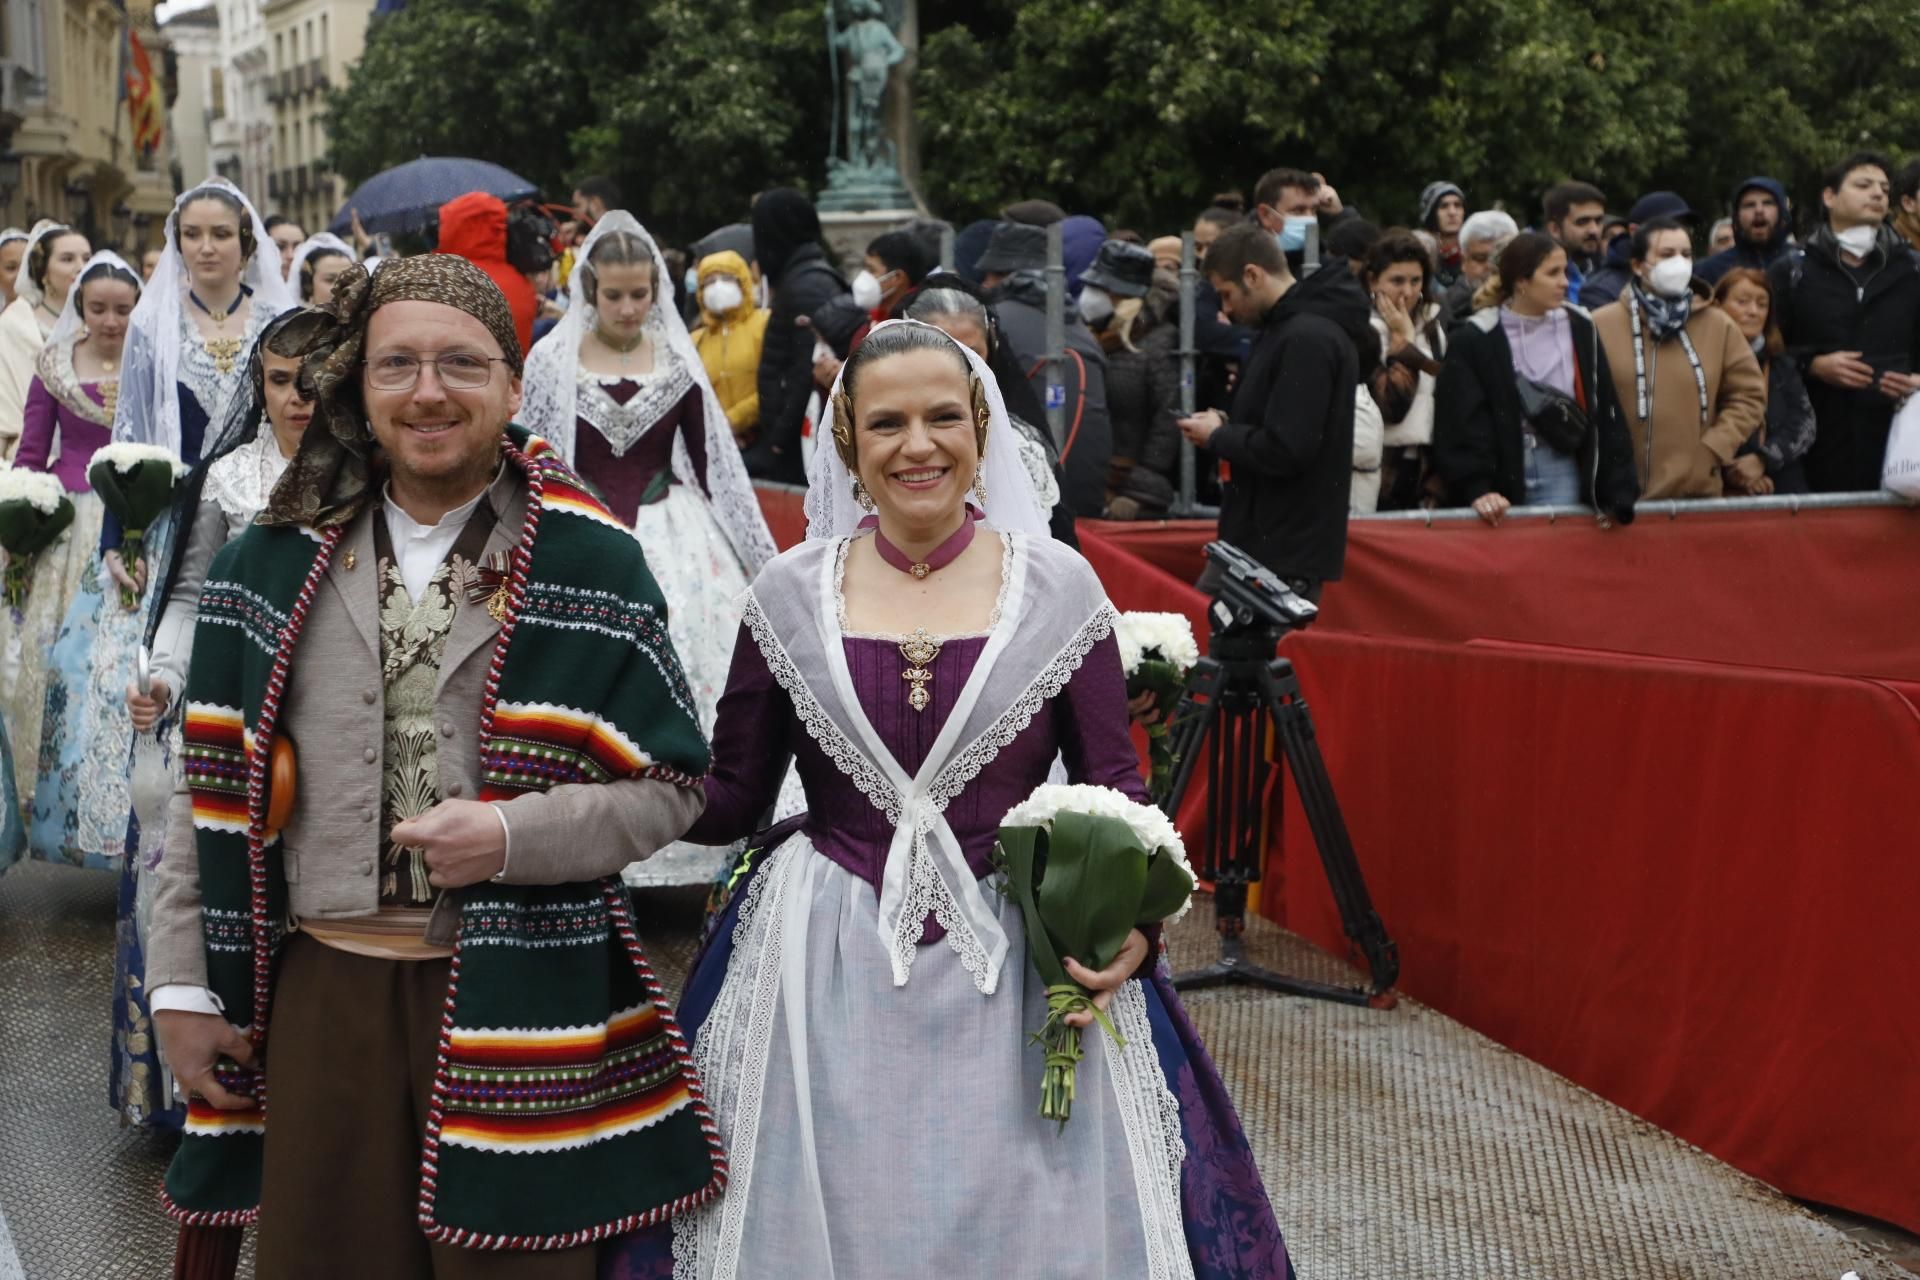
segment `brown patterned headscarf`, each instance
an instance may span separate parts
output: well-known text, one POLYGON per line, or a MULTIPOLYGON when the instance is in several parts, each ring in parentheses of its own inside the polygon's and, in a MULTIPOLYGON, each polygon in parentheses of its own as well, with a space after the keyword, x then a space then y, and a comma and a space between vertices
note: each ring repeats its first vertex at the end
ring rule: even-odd
POLYGON ((510 308, 498 286, 473 263, 454 254, 432 254, 383 260, 372 275, 356 263, 335 279, 331 301, 325 308, 312 308, 287 323, 285 345, 303 358, 303 372, 315 388, 315 419, 258 521, 263 524, 299 524, 321 529, 350 522, 373 498, 375 439, 361 402, 360 383, 368 322, 374 310, 396 301, 429 301, 452 307, 480 319, 498 343, 514 375, 522 373, 523 358, 510 308))

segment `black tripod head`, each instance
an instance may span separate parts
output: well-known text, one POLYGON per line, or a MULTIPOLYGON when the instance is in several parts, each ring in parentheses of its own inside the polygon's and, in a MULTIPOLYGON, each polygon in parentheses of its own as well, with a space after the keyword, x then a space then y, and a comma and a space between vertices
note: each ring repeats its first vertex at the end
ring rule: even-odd
POLYGON ((1310 624, 1317 615, 1317 606, 1292 590, 1279 575, 1225 541, 1213 541, 1204 550, 1213 569, 1214 600, 1209 609, 1212 634, 1209 653, 1224 661, 1271 658, 1283 633, 1310 624))

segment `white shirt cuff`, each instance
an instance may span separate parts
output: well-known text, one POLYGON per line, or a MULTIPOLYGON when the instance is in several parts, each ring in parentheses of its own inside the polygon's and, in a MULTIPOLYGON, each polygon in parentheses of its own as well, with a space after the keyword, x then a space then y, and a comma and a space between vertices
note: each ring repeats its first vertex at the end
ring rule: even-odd
POLYGON ((497 883, 504 881, 510 865, 511 847, 511 832, 504 806, 495 802, 491 807, 499 818, 502 827, 504 843, 502 868, 490 880, 497 883))
POLYGON ((149 1012, 172 1011, 224 1016, 223 1004, 209 988, 183 983, 169 983, 154 989, 149 993, 149 1012))

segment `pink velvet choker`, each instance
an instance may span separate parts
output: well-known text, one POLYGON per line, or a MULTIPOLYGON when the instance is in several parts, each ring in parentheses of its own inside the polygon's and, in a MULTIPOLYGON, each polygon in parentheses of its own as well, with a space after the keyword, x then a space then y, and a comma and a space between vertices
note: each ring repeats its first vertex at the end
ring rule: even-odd
POLYGON ((957 559, 971 543, 975 535, 977 522, 984 518, 982 512, 968 503, 967 517, 959 529, 920 561, 913 560, 888 539, 880 529, 877 515, 865 517, 860 523, 861 528, 873 527, 875 549, 887 564, 917 579, 923 579, 957 559))

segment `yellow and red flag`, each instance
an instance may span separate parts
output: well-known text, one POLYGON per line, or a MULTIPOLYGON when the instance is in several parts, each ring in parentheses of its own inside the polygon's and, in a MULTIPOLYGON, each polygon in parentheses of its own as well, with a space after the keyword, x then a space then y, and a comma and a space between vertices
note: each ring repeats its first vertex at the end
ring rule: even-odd
POLYGON ((144 46, 132 29, 128 26, 125 30, 122 54, 123 82, 122 96, 127 104, 132 128, 134 149, 138 152, 151 154, 157 150, 163 138, 164 124, 162 97, 154 77, 152 64, 144 46))

